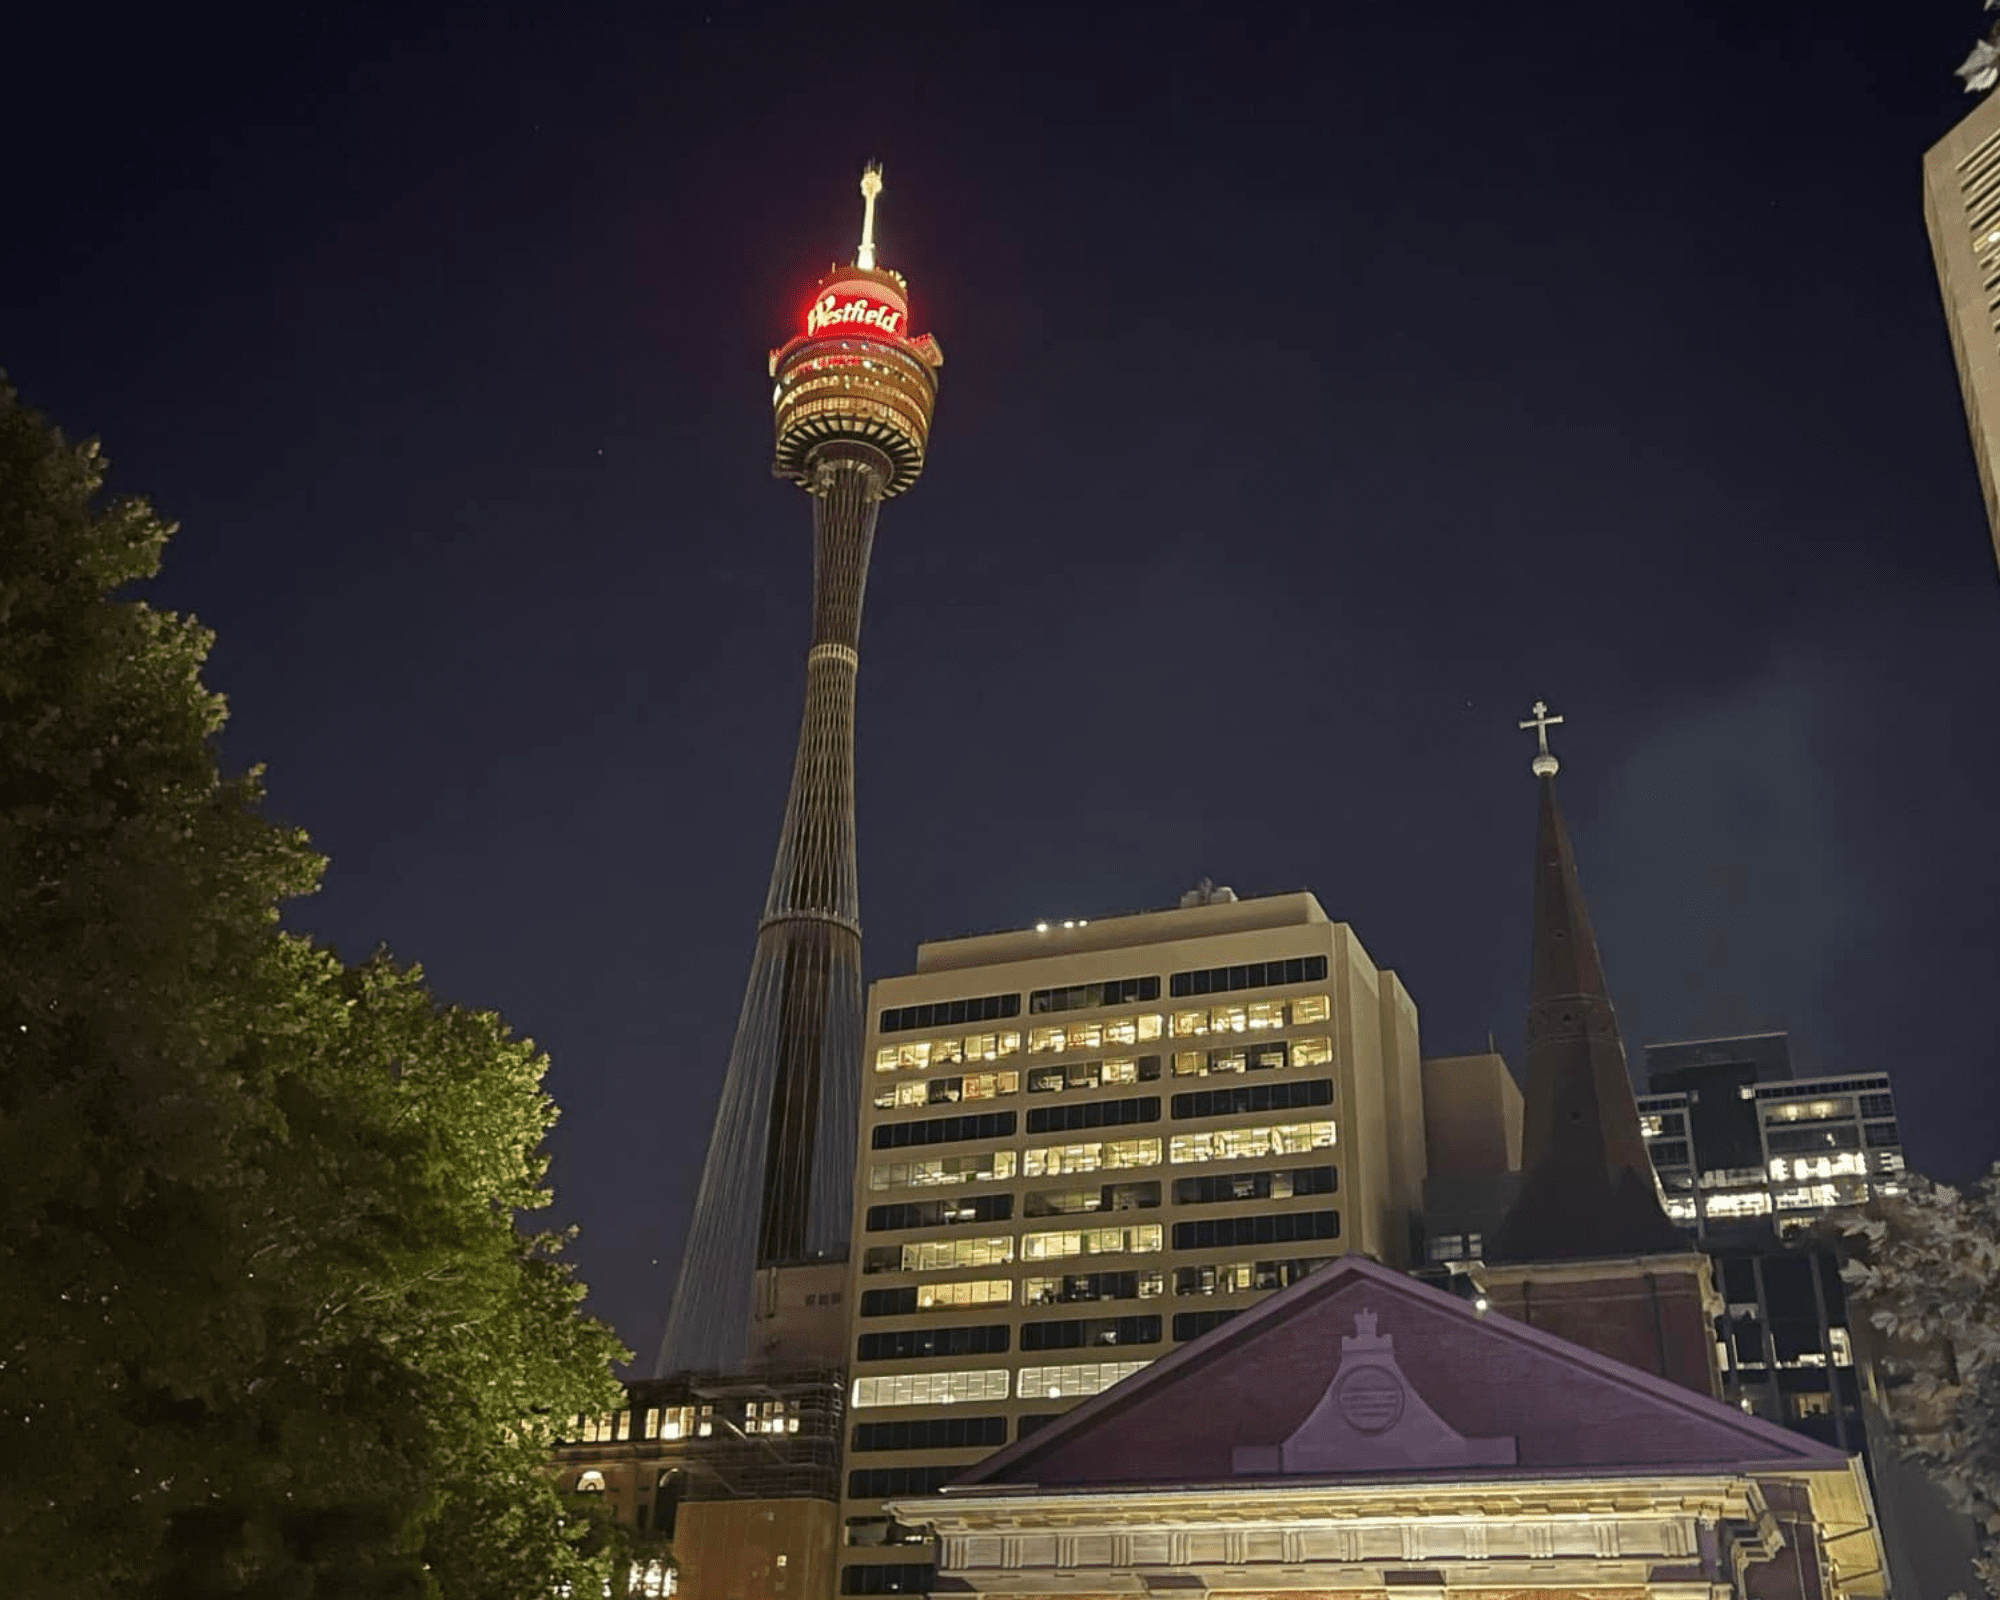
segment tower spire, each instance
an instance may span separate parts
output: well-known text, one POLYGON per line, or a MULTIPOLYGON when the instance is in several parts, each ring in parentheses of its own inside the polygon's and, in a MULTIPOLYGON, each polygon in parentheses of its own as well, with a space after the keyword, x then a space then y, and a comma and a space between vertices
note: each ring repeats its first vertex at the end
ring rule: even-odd
POLYGON ((1683 1253, 1687 1242, 1666 1216, 1643 1139, 1623 1047, 1554 781, 1559 762, 1548 749, 1547 729, 1563 722, 1537 700, 1532 717, 1519 726, 1536 730, 1539 750, 1530 766, 1540 785, 1531 981, 1527 1026, 1522 1187, 1487 1251, 1496 1263, 1683 1253))
POLYGON ((864 198, 863 230, 855 264, 864 270, 873 270, 876 265, 873 233, 875 202, 883 187, 881 163, 871 162, 865 166, 860 182, 860 191, 864 198))

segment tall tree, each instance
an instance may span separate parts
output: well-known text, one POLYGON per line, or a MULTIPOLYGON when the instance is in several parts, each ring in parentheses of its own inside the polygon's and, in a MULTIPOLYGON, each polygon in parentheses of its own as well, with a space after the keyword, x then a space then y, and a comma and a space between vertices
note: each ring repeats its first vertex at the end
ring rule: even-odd
POLYGON ((1971 1519, 1983 1536, 1978 1571, 1990 1595, 2000 1598, 2000 1164, 1975 1186, 1965 1190, 1914 1177, 1905 1196, 1879 1201, 1844 1225, 1853 1253, 1842 1274, 1871 1326, 1884 1335, 1892 1384, 1884 1393, 1902 1451, 1927 1469, 1954 1508, 1971 1519))
POLYGON ((613 1336, 584 1317, 556 1235, 523 1230, 521 1217, 549 1202, 542 1143, 555 1113, 541 1086, 544 1060, 493 1016, 440 1006, 416 972, 380 957, 356 969, 278 925, 281 905, 315 887, 322 865, 302 834, 264 817, 259 773, 224 776, 213 745, 225 707, 200 681, 209 634, 129 594, 154 573, 171 530, 142 501, 102 499, 104 464, 94 444, 70 445, 0 385, 0 1419, 0 1571, 9 1590, 57 1599, 105 1594, 516 1597, 567 1583, 594 1594, 612 1561, 557 1497, 546 1451, 559 1418, 615 1404, 613 1336))

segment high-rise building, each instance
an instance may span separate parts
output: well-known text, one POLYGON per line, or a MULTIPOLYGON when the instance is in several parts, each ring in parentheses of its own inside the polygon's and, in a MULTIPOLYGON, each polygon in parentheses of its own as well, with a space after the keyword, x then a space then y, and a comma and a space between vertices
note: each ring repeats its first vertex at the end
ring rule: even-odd
POLYGON ((841 1588, 847 1594, 921 1591, 929 1577, 927 1536, 883 1512, 885 1499, 927 1489, 1345 1252, 1361 1250, 1398 1266, 1410 1263, 1426 1168, 1416 1008, 1395 973, 1376 968, 1352 931, 1303 893, 1239 900, 1225 890, 1203 890, 1174 909, 922 944, 914 971, 873 985, 851 1261, 852 1371, 841 1588))
POLYGON ((1949 332, 1971 434, 1973 450, 1996 548, 2000 556, 2000 95, 1987 98, 1928 152, 1924 164, 1925 211, 1949 332))
POLYGON ((874 212, 881 173, 871 166, 862 177, 863 229, 855 263, 829 270, 803 311, 800 333, 771 354, 777 473, 811 497, 814 521, 812 618, 804 710, 791 787, 747 987, 662 1346, 659 1373, 735 1370, 764 1361, 765 1325, 788 1301, 780 1270, 829 1257, 846 1237, 860 1043, 860 933, 855 839, 854 718, 859 636, 871 549, 881 502, 913 486, 924 466, 942 356, 929 335, 911 336, 906 281, 875 263, 874 212))
POLYGON ((1849 1451, 1866 1448, 1863 1395, 1837 1253, 1817 1225, 1833 1214, 1901 1190, 1904 1157, 1887 1073, 1795 1079, 1787 1035, 1772 1033, 1650 1046, 1646 1051, 1649 1093, 1638 1101, 1643 1133, 1672 1219, 1697 1239, 1714 1263, 1724 1308, 1716 1329, 1722 1395, 1745 1409, 1849 1451))

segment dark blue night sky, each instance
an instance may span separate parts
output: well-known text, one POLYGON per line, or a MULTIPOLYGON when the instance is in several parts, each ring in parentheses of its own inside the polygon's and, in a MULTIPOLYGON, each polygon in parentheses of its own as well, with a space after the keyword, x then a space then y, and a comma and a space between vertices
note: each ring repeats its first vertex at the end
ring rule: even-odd
POLYGON ((1162 905, 1204 873, 1250 894, 1306 886, 1414 991, 1432 1054, 1520 1039, 1536 800, 1518 721, 1538 694, 1562 712, 1563 794, 1628 1043, 1789 1028, 1800 1072, 1893 1071, 1914 1165, 1961 1177, 2000 1153, 1994 975, 2000 942, 2000 595, 1922 225, 1920 156, 1969 106, 1950 73, 1985 23, 1977 3, 1316 4, 572 6, 79 13, 10 24, 9 238, 0 253, 0 359, 31 404, 108 444, 116 480, 183 522, 157 595, 220 630, 210 679, 232 699, 229 759, 268 762, 273 805, 332 855, 326 890, 293 918, 355 956, 385 940, 453 999, 499 1009, 553 1052, 558 1195, 598 1308, 643 1355, 655 1346, 741 992, 791 761, 806 647, 810 512, 770 476, 767 350, 784 339, 817 272, 854 248, 861 161, 886 163, 879 238, 948 356, 928 476, 883 516, 864 636, 859 740, 862 880, 870 975, 906 969, 921 937, 1162 905))

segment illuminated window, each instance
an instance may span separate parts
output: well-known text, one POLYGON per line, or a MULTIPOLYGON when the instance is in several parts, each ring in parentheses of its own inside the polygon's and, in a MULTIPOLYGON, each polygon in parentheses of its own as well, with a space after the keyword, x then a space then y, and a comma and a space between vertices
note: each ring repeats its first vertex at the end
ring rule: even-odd
POLYGON ((852 1404, 857 1408, 947 1404, 1008 1399, 1010 1373, 1003 1368, 909 1373, 854 1379, 852 1404))
POLYGON ((1696 1203, 1690 1198, 1669 1196, 1666 1201, 1665 1207, 1668 1217, 1677 1223, 1694 1223, 1697 1219, 1696 1203))
POLYGON ((1161 1038, 1163 1019, 1160 1014, 1145 1014, 1107 1020, 1103 1025, 1103 1037, 1106 1044, 1126 1044, 1154 1040, 1161 1038))
POLYGON ((921 1160, 874 1163, 868 1167, 868 1187, 873 1191, 902 1187, 950 1186, 974 1182, 1007 1180, 1015 1177, 1017 1158, 1013 1151, 999 1150, 975 1154, 943 1156, 921 1160))
POLYGON ((1205 1009, 1177 1011, 1173 1015, 1173 1032, 1176 1037, 1185 1037, 1203 1035, 1209 1031, 1208 1013, 1205 1009))
POLYGON ((573 1439, 578 1442, 607 1442, 616 1440, 619 1435, 620 1412, 607 1413, 578 1416, 573 1439))
POLYGON ((1829 1339, 1835 1365, 1843 1367, 1853 1366, 1852 1348, 1849 1330, 1845 1328, 1830 1328, 1829 1339))
POLYGON ((1285 1024, 1285 1006, 1278 1002, 1252 1002, 1245 1009, 1248 1027, 1253 1030, 1282 1028, 1285 1024))
POLYGON ((1075 1363, 1061 1365, 1021 1367, 1018 1376, 1018 1393, 1021 1398, 1080 1398, 1097 1394, 1149 1366, 1148 1360, 1075 1363))
POLYGON ((690 1405, 664 1407, 660 1412, 657 1429, 649 1429, 649 1436, 665 1440, 681 1439, 692 1435, 694 1424, 694 1408, 690 1405))
POLYGON ((1028 1049, 1030 1053, 1060 1053, 1068 1047, 1068 1028, 1044 1026, 1030 1029, 1028 1033, 1028 1049))
POLYGON ((1161 1157, 1161 1139, 1151 1138, 1121 1140, 1034 1147, 1025 1152, 1022 1170, 1027 1177, 1038 1177, 1111 1169, 1132 1168, 1159 1164, 1161 1157))
POLYGON ((1294 1026, 1327 1022, 1331 1016, 1330 997, 1326 995, 1304 996, 1292 1002, 1291 1021, 1294 1026))
POLYGON ((1708 1200, 1707 1211, 1711 1217, 1736 1217, 1768 1214, 1772 1208, 1771 1196, 1761 1192, 1718 1193, 1708 1200))
POLYGON ((1014 1258, 1014 1239, 1010 1236, 990 1236, 974 1238, 930 1240, 873 1246, 864 1250, 862 1268, 864 1274, 886 1271, 940 1271, 1011 1263, 1014 1258))
POLYGON ((1293 1066, 1330 1064, 1333 1057, 1330 1039, 1322 1036, 1297 1039, 1291 1042, 1290 1057, 1293 1066))
POLYGON ((1010 1280, 964 1280, 920 1285, 915 1290, 915 1304, 918 1309, 948 1309, 1010 1303, 1013 1287, 1010 1280))
POLYGON ((933 1041, 931 1051, 931 1065, 957 1064, 964 1060, 963 1040, 959 1038, 946 1038, 933 1041))
POLYGON ((931 1050, 930 1041, 909 1041, 897 1046, 897 1064, 900 1069, 924 1068, 929 1065, 931 1050))
POLYGON ((1336 1140, 1335 1122, 1327 1120, 1220 1129, 1199 1133, 1173 1135, 1170 1142, 1170 1161, 1177 1163, 1248 1159, 1295 1154, 1334 1147, 1336 1140))
POLYGON ((1023 1278, 1021 1302, 1025 1305, 1042 1305, 1157 1298, 1165 1294, 1164 1276, 1159 1270, 1102 1271, 1059 1276, 1023 1278))
POLYGON ((1237 1033, 1245 1031, 1248 1025, 1247 1008, 1241 1004, 1213 1007, 1210 1014, 1210 1028, 1213 1033, 1237 1033))
POLYGON ((628 1593, 646 1600, 667 1600, 677 1592, 677 1570, 670 1564, 658 1558, 641 1563, 632 1563, 629 1575, 628 1593))
POLYGON ((963 1041, 964 1060, 992 1062, 1020 1051, 1021 1035, 1017 1032, 1003 1032, 967 1036, 963 1041))
POLYGON ((590 1469, 580 1473, 574 1485, 575 1491, 585 1493, 603 1493, 606 1489, 606 1482, 602 1471, 590 1469))
POLYGON ((1160 1224, 1143 1224, 1126 1227, 1108 1227, 1026 1233, 1021 1239, 1023 1261, 1051 1260, 1080 1255, 1154 1252, 1163 1248, 1163 1230, 1160 1224))
POLYGON ((892 1072, 897 1070, 899 1065, 899 1052, 893 1045, 878 1050, 875 1065, 876 1072, 892 1072))

